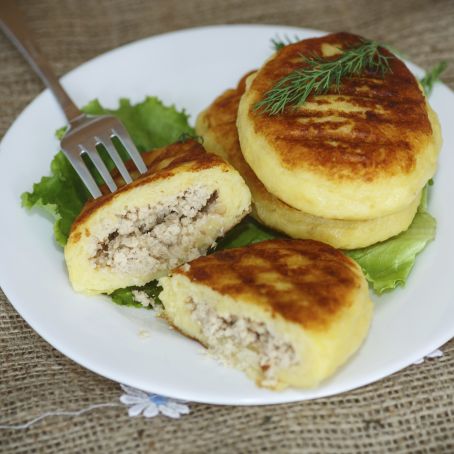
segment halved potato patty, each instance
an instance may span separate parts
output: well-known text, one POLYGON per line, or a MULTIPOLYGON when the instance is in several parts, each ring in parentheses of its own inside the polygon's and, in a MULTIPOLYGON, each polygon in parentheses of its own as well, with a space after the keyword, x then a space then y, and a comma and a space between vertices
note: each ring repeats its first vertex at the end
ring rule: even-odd
POLYGON ((271 240, 241 248, 226 250, 198 259, 173 271, 171 276, 158 280, 163 289, 160 295, 168 321, 183 333, 199 341, 221 360, 244 371, 261 386, 279 390, 288 386, 303 387, 315 386, 329 376, 357 350, 367 334, 372 314, 372 304, 369 298, 367 283, 359 266, 339 251, 326 244, 309 240, 271 240))
POLYGON ((65 257, 71 282, 75 290, 88 294, 109 293, 117 289, 133 285, 142 285, 165 274, 172 268, 202 255, 221 236, 241 220, 250 210, 250 193, 242 178, 235 169, 216 156, 207 153, 197 141, 188 141, 143 154, 149 172, 112 194, 108 194, 89 203, 73 225, 65 250, 65 257))

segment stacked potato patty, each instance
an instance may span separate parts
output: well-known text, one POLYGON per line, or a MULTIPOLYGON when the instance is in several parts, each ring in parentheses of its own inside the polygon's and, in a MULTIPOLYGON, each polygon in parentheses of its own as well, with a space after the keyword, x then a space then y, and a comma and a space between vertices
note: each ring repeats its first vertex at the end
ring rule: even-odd
POLYGON ((407 229, 415 215, 422 189, 435 172, 441 138, 438 120, 428 103, 417 81, 404 64, 397 57, 390 60, 391 71, 382 77, 371 72, 344 79, 338 90, 334 87, 325 94, 309 98, 303 106, 286 108, 282 114, 270 116, 255 108, 257 102, 282 78, 301 65, 301 55, 331 56, 359 43, 361 38, 345 33, 339 33, 291 44, 280 50, 256 72, 252 74, 235 89, 226 92, 198 117, 197 132, 204 137, 207 150, 222 156, 238 169, 250 187, 253 197, 255 214, 262 222, 295 238, 309 238, 324 241, 336 247, 348 249, 363 247, 385 240, 407 229))

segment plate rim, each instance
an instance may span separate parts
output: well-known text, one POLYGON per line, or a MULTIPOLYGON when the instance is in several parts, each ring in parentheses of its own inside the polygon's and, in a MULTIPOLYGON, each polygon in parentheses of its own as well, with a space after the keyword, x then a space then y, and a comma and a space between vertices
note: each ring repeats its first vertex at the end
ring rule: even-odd
MULTIPOLYGON (((328 32, 304 27, 296 27, 283 25, 255 24, 221 24, 187 28, 170 31, 160 34, 153 35, 129 42, 109 50, 90 59, 73 68, 59 79, 63 82, 74 73, 93 63, 109 57, 116 52, 135 46, 139 46, 145 42, 156 39, 165 39, 171 36, 205 30, 217 30, 221 28, 270 29, 288 30, 290 34, 299 30, 304 33, 310 33, 317 37, 328 32)), ((393 370, 380 373, 369 373, 362 384, 348 387, 341 391, 335 391, 304 398, 277 399, 273 401, 251 401, 245 400, 236 402, 226 401, 221 398, 216 401, 191 398, 191 402, 196 402, 217 405, 271 405, 317 399, 346 393, 352 390, 361 388, 391 375, 401 370, 422 357, 418 351, 411 360, 400 361, 400 365, 396 365, 399 361, 395 361, 388 368, 393 370)), ((83 359, 66 348, 60 346, 58 340, 47 332, 41 332, 40 327, 36 327, 34 322, 29 320, 23 306, 16 307, 13 301, 20 299, 15 293, 15 289, 10 287, 8 283, 3 280, 3 276, 0 272, 0 285, 9 303, 38 335, 59 352, 82 367, 118 383, 118 378, 103 367, 87 366, 83 359)), ((26 105, 9 126, 0 143, 0 154, 2 151, 4 142, 9 136, 14 126, 23 115, 50 90, 44 89, 26 105)), ((441 335, 427 347, 424 356, 443 345, 454 337, 454 324, 451 332, 441 335)), ((411 63, 411 65, 419 71, 423 71, 420 67, 411 63)), ((176 399, 187 399, 184 395, 176 399)), ((442 85, 452 93, 449 87, 442 85)), ((129 380, 124 384, 131 384, 129 380)), ((279 396, 278 392, 273 396, 279 396)))

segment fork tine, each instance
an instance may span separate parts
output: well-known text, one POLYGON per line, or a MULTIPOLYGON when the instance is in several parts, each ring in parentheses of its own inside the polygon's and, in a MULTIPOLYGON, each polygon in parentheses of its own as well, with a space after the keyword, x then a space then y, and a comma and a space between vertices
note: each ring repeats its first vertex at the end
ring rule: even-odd
POLYGON ((140 173, 143 174, 147 172, 147 168, 141 156, 136 147, 125 128, 121 125, 117 125, 112 131, 113 135, 117 137, 121 142, 125 148, 135 164, 140 173))
POLYGON ((98 136, 95 138, 97 142, 105 147, 109 155, 114 162, 116 166, 124 180, 126 184, 132 183, 132 179, 121 158, 118 152, 115 147, 111 141, 110 137, 106 138, 100 137, 98 136))
POLYGON ((96 182, 88 169, 85 164, 80 153, 80 150, 74 149, 73 150, 64 148, 62 147, 64 153, 67 158, 80 177, 87 188, 93 197, 96 198, 102 196, 102 193, 99 188, 96 182))
POLYGON ((98 171, 109 188, 111 192, 115 192, 117 190, 117 186, 106 166, 95 147, 90 148, 80 145, 81 149, 88 155, 98 171))

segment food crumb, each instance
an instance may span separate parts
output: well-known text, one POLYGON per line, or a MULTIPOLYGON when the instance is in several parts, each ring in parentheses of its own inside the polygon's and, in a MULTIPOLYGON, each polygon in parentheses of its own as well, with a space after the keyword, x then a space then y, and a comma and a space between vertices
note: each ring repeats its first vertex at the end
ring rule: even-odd
POLYGON ((181 267, 184 272, 188 272, 190 269, 190 264, 188 263, 184 263, 186 264, 182 265, 182 267, 181 267))
POLYGON ((142 338, 149 338, 150 336, 151 335, 149 330, 144 329, 140 329, 139 332, 139 337, 142 338))
POLYGON ((139 290, 133 290, 132 293, 135 301, 141 304, 145 307, 151 306, 153 302, 151 297, 149 297, 146 292, 139 290))

